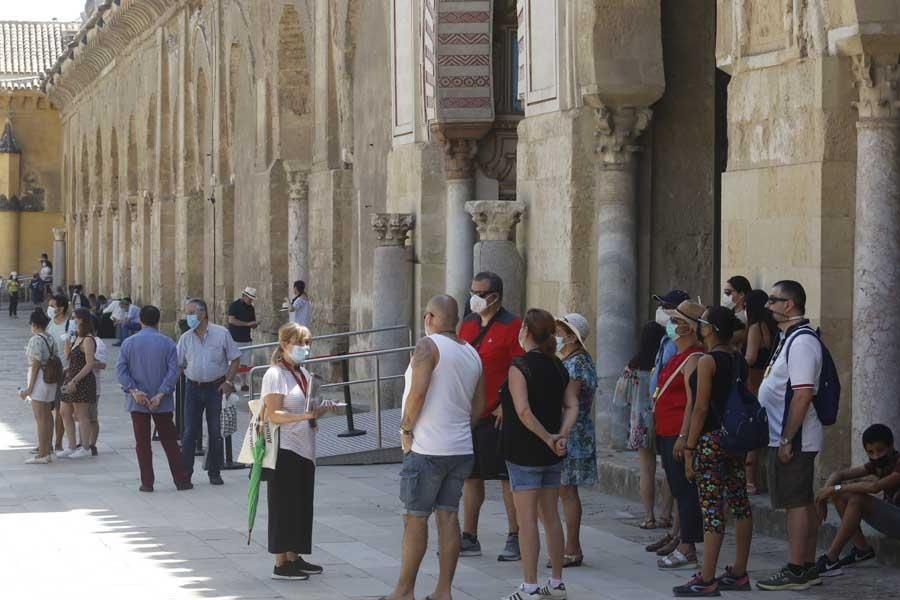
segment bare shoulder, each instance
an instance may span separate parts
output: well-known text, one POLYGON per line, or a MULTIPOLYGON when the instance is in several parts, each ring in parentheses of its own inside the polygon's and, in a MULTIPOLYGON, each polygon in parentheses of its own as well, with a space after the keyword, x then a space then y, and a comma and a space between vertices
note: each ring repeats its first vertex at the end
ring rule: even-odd
POLYGON ((437 345, 428 336, 420 338, 416 344, 416 345, 412 360, 414 366, 419 365, 432 364, 436 362, 439 355, 437 345))

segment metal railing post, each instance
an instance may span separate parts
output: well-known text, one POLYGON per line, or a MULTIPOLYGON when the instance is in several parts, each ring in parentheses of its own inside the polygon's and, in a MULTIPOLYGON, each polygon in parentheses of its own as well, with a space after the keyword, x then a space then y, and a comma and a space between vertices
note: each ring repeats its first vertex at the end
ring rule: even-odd
MULTIPOLYGON (((346 404, 346 409, 347 430, 336 435, 341 438, 350 437, 355 437, 367 434, 366 430, 356 429, 354 425, 354 421, 351 395, 349 385, 344 385, 343 390, 344 400, 346 404)), ((342 360, 341 365, 342 382, 346 384, 350 381, 349 370, 349 360, 342 360)))
POLYGON ((375 354, 375 404, 376 438, 376 447, 380 450, 382 447, 382 432, 381 409, 380 376, 380 365, 379 356, 375 354))

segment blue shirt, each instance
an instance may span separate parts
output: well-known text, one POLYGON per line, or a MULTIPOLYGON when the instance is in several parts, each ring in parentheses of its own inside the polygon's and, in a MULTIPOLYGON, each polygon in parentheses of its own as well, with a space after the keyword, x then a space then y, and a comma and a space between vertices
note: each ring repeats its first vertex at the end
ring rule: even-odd
POLYGON ((126 408, 128 412, 157 413, 174 412, 174 392, 178 376, 178 361, 176 344, 168 337, 153 328, 144 327, 141 331, 125 340, 121 347, 116 367, 118 380, 126 394, 126 408), (159 393, 165 394, 156 410, 152 411, 147 407, 137 404, 127 391, 135 389, 145 392, 149 399, 159 393))
POLYGON ((671 359, 677 352, 677 347, 675 342, 671 340, 667 335, 662 338, 656 357, 655 365, 649 381, 649 390, 652 398, 655 394, 658 383, 658 375, 671 359))

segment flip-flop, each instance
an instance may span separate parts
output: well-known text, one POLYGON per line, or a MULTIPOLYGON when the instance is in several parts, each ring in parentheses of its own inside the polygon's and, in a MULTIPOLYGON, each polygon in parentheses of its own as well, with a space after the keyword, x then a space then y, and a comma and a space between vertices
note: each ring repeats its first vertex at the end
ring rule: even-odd
POLYGON ((654 529, 658 529, 657 519, 646 519, 638 525, 640 529, 647 530, 654 529))

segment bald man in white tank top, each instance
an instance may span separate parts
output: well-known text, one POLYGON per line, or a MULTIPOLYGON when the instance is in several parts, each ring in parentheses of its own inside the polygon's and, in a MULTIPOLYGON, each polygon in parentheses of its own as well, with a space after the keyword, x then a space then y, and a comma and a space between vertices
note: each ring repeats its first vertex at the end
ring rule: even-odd
POLYGON ((393 592, 382 600, 412 600, 418 570, 427 548, 428 517, 436 511, 440 543, 440 570, 435 589, 429 597, 435 600, 448 600, 451 596, 452 580, 459 554, 460 536, 458 513, 463 484, 473 468, 472 427, 484 410, 484 388, 480 356, 473 347, 456 336, 458 305, 452 297, 440 294, 429 301, 424 318, 426 336, 419 340, 406 375, 401 426, 401 442, 404 453, 400 497, 405 507, 402 563, 400 576, 393 592))

